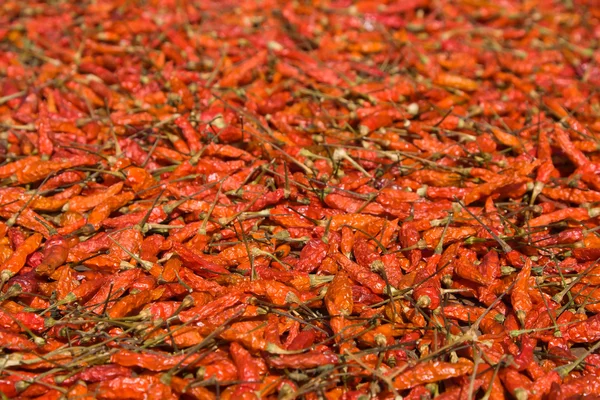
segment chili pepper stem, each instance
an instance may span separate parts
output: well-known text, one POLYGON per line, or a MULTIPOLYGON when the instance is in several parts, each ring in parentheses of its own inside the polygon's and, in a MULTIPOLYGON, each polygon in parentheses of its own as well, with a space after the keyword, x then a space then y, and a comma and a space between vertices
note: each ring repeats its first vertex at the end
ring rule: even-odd
POLYGON ((424 308, 428 307, 431 303, 431 298, 427 295, 422 295, 417 299, 416 306, 420 308, 424 308))
POLYGON ((226 226, 230 224, 233 220, 238 219, 239 221, 243 221, 256 218, 269 217, 271 214, 271 209, 266 209, 266 210, 254 212, 242 212, 237 215, 233 217, 225 218, 219 218, 219 224, 226 226))
POLYGON ((512 251, 512 249, 504 240, 499 237, 475 215, 467 208, 461 200, 455 198, 455 201, 481 225, 500 245, 504 253, 508 253, 512 251))
POLYGON ((572 371, 585 361, 585 360, 590 354, 594 354, 600 347, 600 341, 599 341, 582 354, 574 361, 568 364, 555 368, 555 371, 559 373, 562 379, 563 378, 567 377, 572 371))
POLYGON ((368 172, 359 164, 352 158, 351 158, 345 150, 340 148, 336 148, 334 152, 332 158, 334 162, 340 162, 341 160, 345 160, 347 161, 367 177, 373 179, 373 176, 368 172))
POLYGON ((5 270, 0 273, 0 293, 8 280, 10 280, 14 274, 12 271, 5 270))

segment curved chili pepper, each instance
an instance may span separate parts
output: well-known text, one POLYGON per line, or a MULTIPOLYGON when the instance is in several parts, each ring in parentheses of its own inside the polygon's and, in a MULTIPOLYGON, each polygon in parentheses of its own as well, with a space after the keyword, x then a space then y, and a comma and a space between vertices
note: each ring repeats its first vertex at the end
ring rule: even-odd
POLYGON ((407 389, 423 383, 429 383, 447 379, 451 377, 458 377, 472 373, 473 368, 473 363, 465 358, 459 359, 457 363, 450 363, 437 361, 417 363, 414 367, 409 367, 393 380, 394 387, 399 390, 407 389))
POLYGON ((50 276, 56 269, 67 261, 70 246, 67 240, 61 235, 55 235, 46 241, 42 254, 43 255, 42 262, 36 268, 36 274, 43 276, 50 276))
POLYGON ((42 237, 40 234, 36 233, 27 238, 2 265, 2 271, 0 275, 2 282, 5 282, 20 271, 24 267, 27 257, 34 252, 35 252, 41 243, 42 237))
POLYGON ((438 262, 441 258, 441 254, 434 254, 428 259, 426 264, 422 268, 418 270, 414 279, 416 286, 413 292, 412 296, 416 303, 419 307, 433 310, 439 307, 441 303, 441 288, 440 277, 437 271, 438 262))

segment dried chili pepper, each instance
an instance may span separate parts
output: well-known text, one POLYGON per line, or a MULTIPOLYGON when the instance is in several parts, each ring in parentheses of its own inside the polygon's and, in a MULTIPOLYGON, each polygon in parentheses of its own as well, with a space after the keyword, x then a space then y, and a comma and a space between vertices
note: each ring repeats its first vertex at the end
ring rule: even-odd
POLYGON ((3 264, 0 279, 5 282, 21 270, 25 264, 27 256, 37 250, 42 240, 42 235, 35 233, 27 238, 3 264))
POLYGON ((407 389, 423 383, 429 383, 447 379, 453 377, 457 377, 472 373, 473 363, 466 359, 460 359, 455 363, 449 363, 436 361, 419 363, 396 376, 393 381, 394 387, 399 390, 407 389))
POLYGON ((597 394, 597 316, 600 311, 598 209, 600 195, 599 98, 598 14, 590 2, 505 2, 501 6, 479 1, 283 1, 243 2, 232 7, 222 1, 143 3, 108 0, 83 6, 67 2, 31 4, 7 0, 0 30, 0 262, 0 330, 6 350, 0 373, 0 391, 12 398, 276 398, 475 398, 566 398, 597 394))

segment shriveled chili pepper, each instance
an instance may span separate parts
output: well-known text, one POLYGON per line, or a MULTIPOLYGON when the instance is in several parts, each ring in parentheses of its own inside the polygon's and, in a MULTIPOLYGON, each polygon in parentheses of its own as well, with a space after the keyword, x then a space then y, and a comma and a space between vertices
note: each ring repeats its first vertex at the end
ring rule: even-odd
POLYGON ((191 381, 180 378, 174 375, 171 379, 171 386, 176 393, 180 395, 186 395, 191 397, 197 400, 213 400, 215 397, 215 395, 207 389, 201 386, 192 386, 191 381))
POLYGON ((354 303, 351 282, 347 275, 344 271, 339 271, 334 278, 328 287, 326 296, 325 297, 325 304, 329 313, 332 317, 331 323, 334 334, 340 334, 346 323, 345 317, 351 315, 354 303))
POLYGON ((70 200, 64 208, 64 211, 86 211, 93 208, 102 203, 121 192, 124 183, 120 182, 113 185, 105 191, 97 194, 98 195, 86 196, 88 197, 80 196, 76 197, 70 200))
POLYGON ((423 383, 427 383, 436 382, 450 378, 462 376, 471 373, 473 368, 473 362, 463 358, 454 363, 435 361, 417 363, 414 367, 409 367, 394 378, 393 383, 395 388, 399 390, 407 389, 423 383))
POLYGON ((243 383, 238 386, 233 395, 234 396, 243 396, 244 393, 251 392, 259 387, 259 382, 261 378, 261 372, 256 362, 248 351, 236 342, 233 342, 230 347, 230 352, 238 370, 238 377, 243 383))
POLYGON ((21 270, 25 264, 27 256, 28 256, 38 249, 42 240, 42 235, 35 233, 27 238, 3 264, 0 276, 1 281, 5 282, 21 270))
POLYGON ((274 368, 313 368, 322 365, 331 364, 335 364, 339 358, 336 355, 330 352, 325 352, 314 350, 302 354, 292 355, 282 355, 278 357, 270 357, 267 362, 274 368))
POLYGON ((38 147, 41 154, 45 156, 50 156, 53 151, 53 144, 50 135, 51 131, 50 122, 48 116, 48 109, 45 102, 41 101, 39 105, 39 114, 37 123, 38 137, 38 147))
POLYGON ((43 276, 49 276, 60 266, 66 262, 68 255, 70 246, 66 238, 61 235, 54 235, 44 243, 43 256, 41 264, 36 267, 36 274, 43 276))
POLYGON ((384 293, 386 286, 385 281, 377 274, 351 261, 340 253, 335 253, 333 256, 334 260, 348 273, 348 276, 366 286, 370 288, 374 293, 379 294, 384 293))
POLYGON ((172 394, 170 387, 161 382, 157 376, 149 375, 134 377, 118 377, 111 380, 98 383, 94 390, 99 399, 111 399, 124 398, 139 399, 149 397, 147 393, 151 392, 153 398, 169 398, 172 394))
POLYGON ((173 243, 173 248, 178 253, 182 260, 185 266, 202 275, 221 274, 228 274, 228 270, 202 257, 183 246, 178 243, 173 243))
POLYGON ((441 285, 440 281, 441 279, 437 271, 437 267, 438 263, 441 258, 441 254, 434 254, 428 259, 426 264, 416 273, 415 280, 416 285, 412 296, 416 303, 419 307, 433 310, 440 306, 441 299, 441 285))
POLYGON ((531 381, 529 378, 515 370, 510 368, 504 368, 498 373, 501 379, 509 393, 516 398, 523 397, 528 397, 530 392, 531 381))
POLYGON ((129 351, 121 351, 111 356, 111 361, 116 364, 126 367, 131 367, 135 366, 144 368, 153 371, 162 371, 170 369, 178 365, 186 366, 196 364, 202 357, 202 355, 197 355, 193 357, 189 357, 185 355, 172 356, 158 352, 148 353, 137 353, 129 351))
POLYGON ((323 260, 327 254, 328 247, 322 240, 318 239, 312 239, 304 246, 300 255, 300 260, 298 264, 296 264, 295 268, 303 272, 311 272, 319 267, 319 265, 323 260))
POLYGON ((95 156, 89 155, 72 155, 68 158, 44 161, 40 159, 24 164, 19 168, 14 171, 14 181, 20 184, 35 182, 44 178, 49 174, 71 168, 88 165, 94 165, 98 160, 95 156))
POLYGON ((125 316, 139 309, 148 303, 161 297, 164 290, 160 289, 154 290, 146 290, 135 294, 131 294, 122 298, 106 311, 111 318, 117 318, 125 316))

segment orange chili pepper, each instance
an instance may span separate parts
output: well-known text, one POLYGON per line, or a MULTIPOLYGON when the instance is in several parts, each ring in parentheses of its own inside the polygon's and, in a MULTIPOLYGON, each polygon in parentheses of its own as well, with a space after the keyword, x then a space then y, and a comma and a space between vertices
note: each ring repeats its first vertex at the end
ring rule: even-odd
MULTIPOLYGON (((437 361, 420 362, 411 367, 407 366, 406 370, 395 377, 393 381, 394 387, 398 390, 404 390, 418 385, 424 383, 429 383, 436 382, 450 378, 463 376, 471 373, 473 369, 473 363, 469 360, 462 358, 456 363, 452 363, 437 361)), ((396 368, 405 368, 404 366, 396 368)))
POLYGON ((2 265, 1 280, 5 282, 21 270, 25 264, 27 256, 28 256, 37 250, 41 243, 42 239, 42 235, 35 233, 26 239, 2 265))

